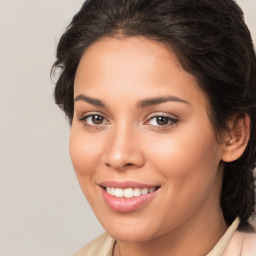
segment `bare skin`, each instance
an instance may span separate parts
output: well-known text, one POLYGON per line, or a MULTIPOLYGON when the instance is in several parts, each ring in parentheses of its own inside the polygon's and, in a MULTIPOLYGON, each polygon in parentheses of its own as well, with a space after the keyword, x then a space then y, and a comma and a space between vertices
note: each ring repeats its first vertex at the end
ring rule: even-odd
POLYGON ((198 86, 196 79, 182 68, 173 51, 162 44, 142 37, 130 38, 105 38, 93 44, 84 54, 79 64, 74 85, 74 115, 70 138, 70 152, 73 165, 81 187, 96 216, 108 233, 118 241, 114 251, 114 256, 118 256, 120 251, 122 256, 131 255, 135 256, 148 255, 196 256, 205 255, 211 250, 227 228, 220 205, 220 198, 223 170, 222 160, 231 160, 243 152, 232 152, 232 158, 227 150, 226 143, 220 143, 217 139, 208 114, 208 99, 198 86), (154 197, 139 208, 126 212, 115 211, 103 200, 101 184, 107 181, 127 182, 125 181, 137 182, 157 187, 154 197))

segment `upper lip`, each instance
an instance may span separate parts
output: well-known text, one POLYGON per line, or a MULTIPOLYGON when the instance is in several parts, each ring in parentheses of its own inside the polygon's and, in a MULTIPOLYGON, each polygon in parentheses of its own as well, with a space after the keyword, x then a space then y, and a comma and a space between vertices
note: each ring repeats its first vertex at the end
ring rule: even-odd
POLYGON ((130 188, 152 188, 159 187, 159 185, 152 184, 148 184, 134 181, 128 181, 130 180, 125 181, 111 180, 107 180, 109 181, 104 181, 98 184, 103 187, 123 188, 121 189, 130 188))

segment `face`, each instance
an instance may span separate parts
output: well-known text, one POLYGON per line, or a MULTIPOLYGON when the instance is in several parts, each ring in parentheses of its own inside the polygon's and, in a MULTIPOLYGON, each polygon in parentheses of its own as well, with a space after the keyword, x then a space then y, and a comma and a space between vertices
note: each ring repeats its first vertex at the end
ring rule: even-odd
POLYGON ((74 115, 70 138, 70 152, 73 165, 81 187, 95 214, 108 233, 118 240, 131 241, 147 241, 192 225, 205 225, 216 214, 220 212, 220 195, 222 179, 222 167, 220 163, 223 149, 217 140, 207 112, 208 104, 207 96, 200 90, 195 78, 183 69, 172 50, 163 44, 141 37, 132 38, 106 38, 94 43, 84 54, 79 64, 74 83, 74 115))

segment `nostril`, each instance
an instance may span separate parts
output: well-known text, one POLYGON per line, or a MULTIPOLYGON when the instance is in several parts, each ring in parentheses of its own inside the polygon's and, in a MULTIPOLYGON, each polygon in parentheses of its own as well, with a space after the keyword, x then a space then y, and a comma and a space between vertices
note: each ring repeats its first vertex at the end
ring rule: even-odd
POLYGON ((134 164, 128 163, 123 166, 132 166, 134 164))

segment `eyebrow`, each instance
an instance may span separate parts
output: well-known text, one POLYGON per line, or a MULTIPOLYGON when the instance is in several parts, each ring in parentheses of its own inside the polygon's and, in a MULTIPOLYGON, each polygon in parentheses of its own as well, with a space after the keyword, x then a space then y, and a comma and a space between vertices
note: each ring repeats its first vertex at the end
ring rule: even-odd
POLYGON ((174 96, 167 96, 165 97, 160 97, 150 98, 144 99, 138 102, 137 104, 138 108, 144 108, 150 106, 152 106, 167 102, 177 102, 184 103, 189 105, 189 103, 187 101, 174 96))
POLYGON ((83 101, 96 106, 102 107, 106 107, 106 104, 100 100, 96 98, 92 98, 87 96, 83 94, 79 94, 81 95, 76 96, 74 100, 74 102, 79 101, 83 101))
MULTIPOLYGON (((150 106, 152 106, 167 102, 177 102, 182 103, 189 104, 187 101, 174 96, 167 96, 165 97, 157 97, 149 98, 138 101, 137 106, 139 108, 144 108, 150 106)), ((79 101, 83 101, 96 106, 102 107, 106 107, 106 104, 102 101, 96 98, 94 98, 87 96, 83 94, 79 94, 81 95, 76 96, 74 100, 74 102, 79 101)))

